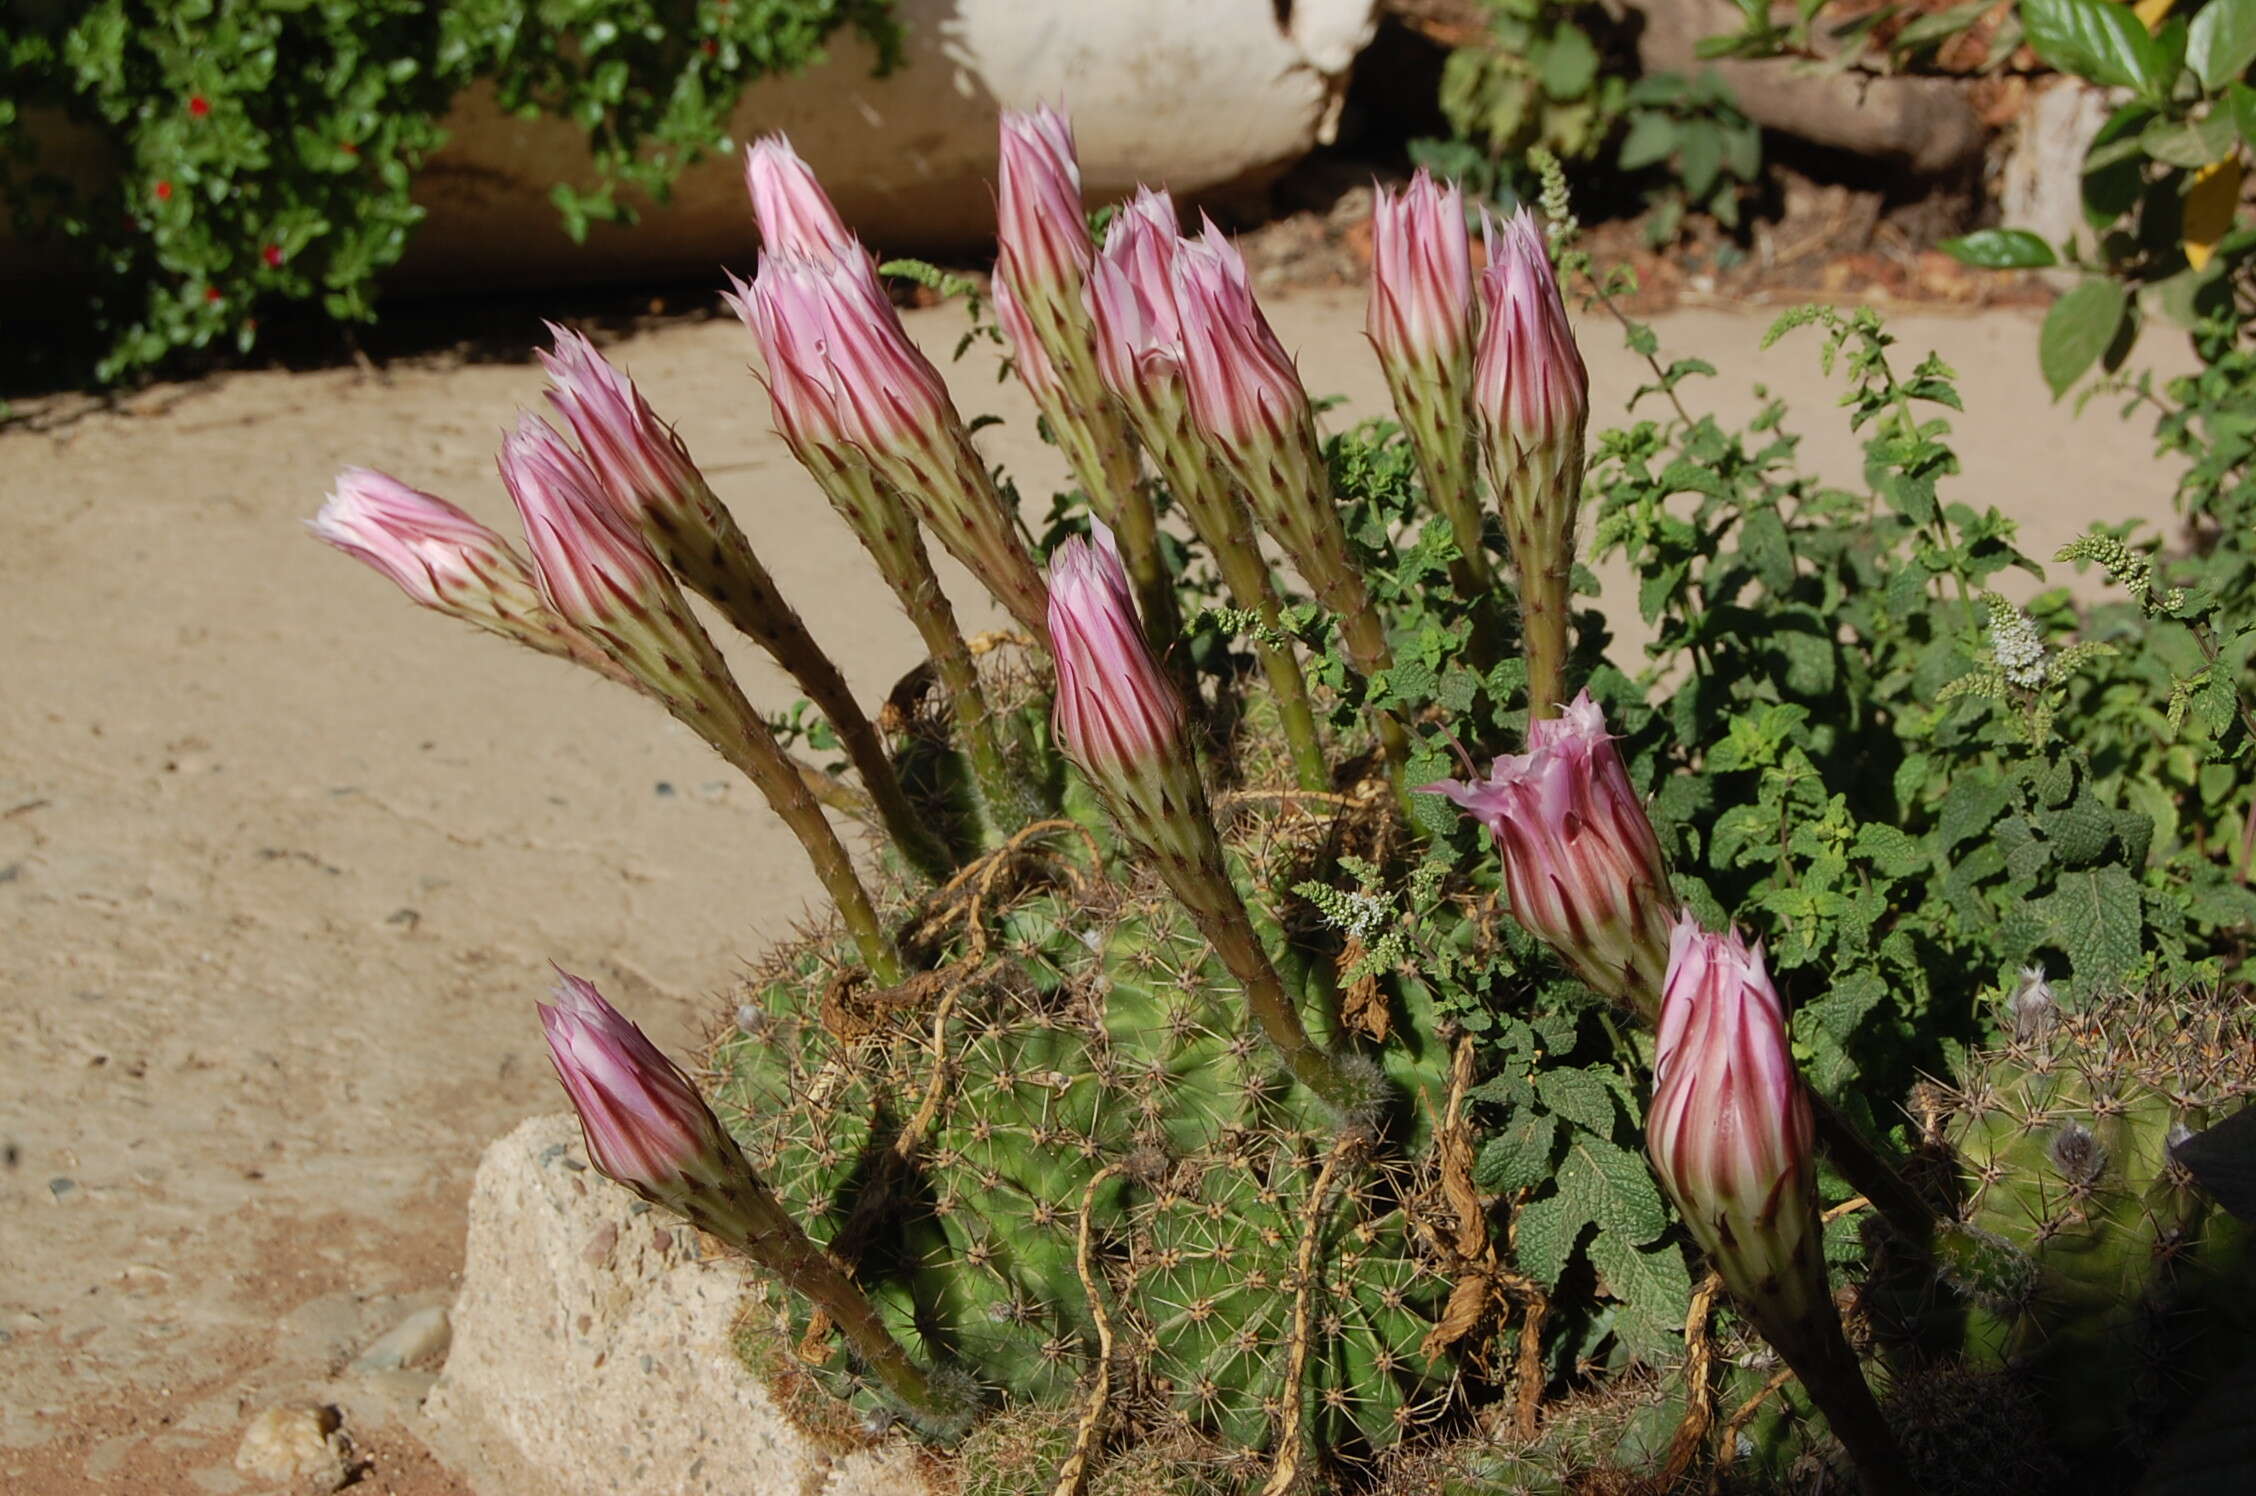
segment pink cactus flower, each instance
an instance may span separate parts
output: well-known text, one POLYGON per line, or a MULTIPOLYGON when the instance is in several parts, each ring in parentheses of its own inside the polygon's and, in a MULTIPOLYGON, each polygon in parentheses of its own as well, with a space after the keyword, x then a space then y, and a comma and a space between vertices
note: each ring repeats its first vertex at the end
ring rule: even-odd
POLYGON ((1047 408, 1050 403, 1067 397, 1066 387, 1039 334, 1005 278, 997 276, 990 285, 993 307, 999 326, 1008 342, 1017 374, 1037 401, 1047 408))
POLYGON ((1585 690, 1556 718, 1530 723, 1527 754, 1498 757, 1486 782, 1439 781, 1419 788, 1446 796, 1489 828, 1499 847, 1511 912, 1524 928, 1546 942, 1592 988, 1653 1014, 1659 1003, 1675 906, 1656 834, 1596 705, 1585 690))
POLYGON ((1492 239, 1491 259, 1478 284, 1484 319, 1475 365, 1474 403, 1495 438, 1523 452, 1572 442, 1579 450, 1588 410, 1588 374, 1571 329, 1540 225, 1529 211, 1522 207, 1492 239))
POLYGON ((1127 577, 1108 531, 1098 529, 1094 544, 1074 536, 1050 558, 1049 624, 1057 674, 1054 725, 1058 741, 1081 768, 1101 784, 1162 757, 1183 757, 1184 707, 1146 643, 1127 577))
POLYGON ((705 528, 709 489, 679 438, 656 415, 631 379, 610 364, 584 335, 549 322, 555 347, 538 355, 552 382, 548 398, 570 427, 606 495, 638 524, 646 511, 667 517, 670 529, 705 528))
POLYGON ((1171 384, 1180 376, 1183 337, 1175 303, 1172 269, 1176 248, 1181 241, 1174 204, 1168 194, 1146 188, 1124 205, 1109 225, 1101 251, 1092 263, 1085 298, 1094 322, 1099 373, 1108 388, 1125 401, 1137 399, 1153 381, 1171 384))
POLYGON ((1474 306, 1470 251, 1461 190, 1453 183, 1443 187, 1423 167, 1400 194, 1383 188, 1378 192, 1373 219, 1373 265, 1365 329, 1383 365, 1419 368, 1447 365, 1467 356, 1471 350, 1474 306))
POLYGON ((796 153, 785 135, 777 133, 762 137, 747 148, 745 159, 746 187, 767 253, 821 260, 867 257, 847 228, 808 164, 796 153))
POLYGON ((834 451, 842 444, 857 446, 874 456, 918 444, 943 445, 957 417, 940 373, 908 339, 896 313, 873 280, 859 277, 839 263, 789 255, 765 255, 751 284, 732 279, 733 293, 723 293, 758 341, 780 431, 794 444, 834 451))
POLYGON ((1256 443, 1298 443, 1312 438, 1308 400, 1297 370, 1254 298, 1244 261, 1234 246, 1209 219, 1200 237, 1181 241, 1172 264, 1176 308, 1180 318, 1184 370, 1192 415, 1210 439, 1227 448, 1240 449, 1256 443))
POLYGON ((997 194, 998 280, 1013 282, 1025 300, 1047 292, 1078 300, 1082 277, 1094 251, 1085 218, 1072 129, 1067 117, 1045 105, 1031 111, 1005 111, 1001 120, 997 194))
POLYGON ((681 608, 677 589, 646 541, 605 499, 601 481, 577 451, 545 423, 527 413, 504 441, 497 459, 501 477, 521 517, 542 595, 556 614, 575 627, 600 635, 617 635, 629 620, 646 623, 654 615, 681 608))
POLYGON ((537 1006, 553 1064, 580 1120, 590 1160, 611 1179, 663 1204, 679 1199, 686 1185, 747 1171, 739 1151, 688 1077, 586 980, 559 970, 552 1003, 537 1006))
POLYGON ((387 576, 421 606, 452 612, 491 587, 495 578, 514 580, 530 589, 532 579, 523 562, 498 534, 449 502, 411 487, 380 471, 350 466, 339 473, 334 488, 309 526, 315 537, 387 576))
POLYGON ((1654 1093, 1647 1120, 1648 1151, 1658 1176, 1734 1291, 1755 1304, 1769 1301, 1792 1314, 1804 1314, 1824 1299, 1823 1270, 1813 1246, 1817 1232, 1812 1110, 1792 1061, 1784 1015, 1758 945, 1751 949, 1736 932, 1707 934, 1687 912, 1672 931, 1654 1066, 1654 1093))

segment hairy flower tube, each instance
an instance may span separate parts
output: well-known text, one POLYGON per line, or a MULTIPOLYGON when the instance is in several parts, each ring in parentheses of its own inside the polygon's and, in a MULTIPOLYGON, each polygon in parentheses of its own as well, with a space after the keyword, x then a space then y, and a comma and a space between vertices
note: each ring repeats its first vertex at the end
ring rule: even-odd
MULTIPOLYGON (((1255 537, 1251 516, 1234 483, 1192 429, 1182 373, 1182 345, 1173 292, 1172 263, 1180 238, 1174 205, 1166 193, 1144 189, 1117 212, 1091 269, 1086 298, 1096 327, 1097 370, 1215 561, 1235 604, 1276 627, 1282 606, 1255 537)), ((1328 791, 1330 778, 1304 675, 1288 642, 1270 640, 1255 643, 1303 789, 1328 791)))
POLYGON ((372 469, 349 467, 341 471, 309 528, 314 537, 390 578, 415 603, 538 650, 566 658, 622 680, 624 676, 595 642, 570 626, 547 605, 525 560, 497 533, 452 504, 372 469))
POLYGON ((1345 1117, 1360 1113, 1368 1099, 1348 1072, 1309 1036, 1230 879, 1189 738, 1185 708, 1145 640, 1123 567, 1107 533, 1100 530, 1094 545, 1074 536, 1051 558, 1051 633, 1057 670, 1054 725, 1057 741, 1098 793, 1123 837, 1152 863, 1245 992, 1252 1013, 1294 1077, 1345 1117))
POLYGON ((677 576, 714 604, 732 625, 751 637, 788 672, 832 726, 892 840, 908 861, 927 876, 945 877, 954 864, 945 846, 908 800, 882 741, 835 663, 811 635, 673 430, 661 422, 633 382, 605 359, 583 335, 550 324, 555 346, 540 356, 551 380, 549 399, 570 426, 605 498, 619 516, 638 530, 677 576))
POLYGON ((1095 250, 1087 225, 1071 124, 1062 114, 1045 106, 1031 111, 1005 111, 1001 117, 997 190, 997 255, 993 291, 997 319, 1012 350, 1013 362, 1097 516, 1114 529, 1149 622, 1165 642, 1177 629, 1174 580, 1160 556, 1155 509, 1140 480, 1138 457, 1127 424, 1098 375, 1095 326, 1084 295, 1095 250))
POLYGON ((916 1363, 886 1328, 867 1296, 788 1215, 686 1075, 586 980, 560 970, 551 1003, 537 1005, 552 1063, 580 1121, 590 1162, 606 1177, 738 1250, 825 1312, 875 1378, 929 1431, 949 1431, 970 1411, 968 1401, 916 1363))
POLYGON ((1526 754, 1499 756, 1486 781, 1439 781, 1419 788, 1446 796, 1488 828, 1497 842, 1512 914, 1524 928, 1548 944, 1586 984, 1610 997, 1630 1003, 1650 1020, 1658 1010, 1677 904, 1672 895, 1659 842, 1596 704, 1584 690, 1560 717, 1530 722, 1526 754))
POLYGON ((1791 1057, 1783 1011, 1760 952, 1732 932, 1711 935, 1686 913, 1672 931, 1654 1064, 1654 1092, 1647 1119, 1648 1150, 1655 1171, 1686 1223, 1756 1327, 1796 1371, 1874 1491, 1909 1490, 1899 1452, 1845 1339, 1827 1284, 1817 1200, 1811 1105, 1791 1057))
POLYGON ((1490 262, 1478 283, 1484 321, 1474 367, 1473 401, 1486 435, 1490 476, 1501 508, 1517 579, 1532 716, 1550 716, 1563 701, 1575 532, 1585 458, 1589 379, 1566 314, 1542 230, 1524 207, 1491 237, 1490 262))
POLYGON ((909 339, 875 280, 846 268, 853 256, 827 260, 764 254, 753 282, 734 281, 726 297, 758 341, 779 430, 796 452, 813 452, 829 462, 865 462, 1038 641, 1046 630, 1047 604, 1041 575, 1014 528, 1014 520, 967 431, 937 370, 909 339))
POLYGON ((595 640, 638 684, 751 779, 772 808, 801 841, 875 978, 889 984, 901 980, 900 962, 838 837, 763 718, 751 707, 669 573, 642 537, 602 496, 599 480, 576 451, 546 423, 527 415, 505 440, 499 458, 500 473, 524 524, 541 592, 557 615, 595 640))
MULTIPOLYGON (((1247 499, 1257 520, 1288 554, 1325 607, 1337 616, 1348 653, 1357 670, 1371 676, 1391 666, 1392 654, 1383 625, 1351 557, 1315 431, 1313 413, 1295 366, 1254 299, 1244 261, 1210 220, 1199 238, 1183 240, 1172 257, 1171 276, 1181 332, 1182 363, 1191 422, 1247 499)), ((1376 723, 1390 761, 1400 764, 1407 750, 1399 724, 1383 715, 1376 723)))
POLYGON ((1417 460, 1427 491, 1451 526, 1461 555, 1452 578, 1466 597, 1480 597, 1494 586, 1482 542, 1483 521, 1475 475, 1476 428, 1471 405, 1476 316, 1469 241, 1462 192, 1454 183, 1444 186, 1422 167, 1405 190, 1379 189, 1373 213, 1373 261, 1365 327, 1417 460))

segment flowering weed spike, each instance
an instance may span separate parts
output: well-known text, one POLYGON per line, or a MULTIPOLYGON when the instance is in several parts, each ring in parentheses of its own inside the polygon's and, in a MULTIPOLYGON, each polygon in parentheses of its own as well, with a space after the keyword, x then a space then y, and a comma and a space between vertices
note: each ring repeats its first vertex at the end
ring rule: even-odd
POLYGON ((1659 1009, 1676 907, 1657 837, 1597 706, 1585 689, 1560 717, 1530 722, 1526 754, 1499 756, 1486 781, 1441 781, 1419 787, 1422 792, 1443 794, 1484 824, 1496 839, 1513 916, 1527 930, 1544 941, 1593 989, 1634 1006, 1650 1020, 1659 1009))
POLYGON ((890 985, 901 980, 901 966, 850 859, 794 765, 746 698, 654 551, 603 497, 595 473, 554 429, 528 414, 503 442, 499 470, 523 521, 542 594, 563 620, 592 637, 640 686, 748 776, 802 843, 876 980, 890 985))
POLYGON ((742 530, 715 495, 674 431, 661 422, 632 381, 607 361, 583 335, 549 324, 555 348, 540 355, 551 379, 550 400, 572 429, 609 505, 646 539, 678 577, 706 598, 785 669, 832 726, 893 841, 907 860, 927 877, 946 877, 954 861, 925 818, 910 804, 882 741, 837 667, 783 596, 742 530))
POLYGON ((1490 224, 1490 261, 1478 285, 1484 320, 1475 364, 1474 402, 1486 436, 1492 486, 1501 507, 1517 577, 1532 716, 1552 716, 1562 704, 1576 523, 1585 458, 1588 379, 1562 300, 1541 228, 1523 207, 1497 233, 1490 224))
POLYGON ((1123 416, 1098 375, 1095 327, 1085 294, 1095 249, 1087 226, 1071 124, 1061 113, 1044 106, 1029 112, 1005 111, 1001 119, 997 191, 998 251, 993 289, 997 318, 1013 352, 1013 362, 1098 517, 1115 530, 1156 639, 1163 651, 1177 631, 1174 581, 1159 552, 1155 510, 1141 482, 1135 445, 1123 416))
POLYGON ((1783 1011, 1758 947, 1750 949, 1735 932, 1708 934, 1686 913, 1672 932, 1654 1065, 1654 1093, 1647 1120, 1648 1150, 1657 1176, 1749 1318, 1797 1373, 1854 1460, 1869 1492, 1911 1491, 1900 1451, 1880 1414, 1845 1337, 1827 1285, 1817 1201, 1811 1106, 1791 1057, 1783 1011))
POLYGON ((1452 527, 1461 556, 1452 576, 1463 596, 1484 597, 1494 587, 1482 542, 1483 524, 1475 474, 1476 429, 1472 413, 1475 307, 1469 243, 1462 192, 1454 183, 1444 186, 1422 167, 1405 190, 1379 189, 1373 215, 1373 262, 1365 328, 1415 453, 1427 491, 1452 527))
MULTIPOLYGON (((1316 435, 1312 410, 1294 365, 1255 302, 1243 259, 1210 219, 1199 238, 1180 243, 1171 266, 1189 411, 1193 424, 1248 500, 1255 518, 1289 555, 1327 609, 1337 615, 1349 655, 1358 670, 1369 676, 1389 668, 1393 659, 1384 626, 1352 561, 1316 435)), ((1398 766, 1408 751, 1399 724, 1383 716, 1376 723, 1390 760, 1398 766)))
POLYGON ((552 1002, 537 1007, 552 1061, 580 1122, 590 1161, 608 1178, 736 1248, 826 1312, 870 1371, 928 1432, 948 1433, 969 1413, 894 1340, 866 1295, 788 1215, 691 1082, 639 1029, 607 1002, 591 982, 559 970, 552 1002))
POLYGON ((764 254, 753 282, 734 281, 726 298, 752 332, 761 349, 779 431, 797 452, 818 452, 830 463, 861 461, 911 506, 918 517, 1037 641, 1045 637, 1047 610, 1043 581, 983 460, 976 450, 938 372, 910 340, 876 282, 845 267, 854 257, 828 261, 764 254))
MULTIPOLYGON (((1180 238, 1174 205, 1166 194, 1144 189, 1115 215, 1091 271, 1087 299, 1097 332, 1097 366, 1102 378, 1217 564, 1236 604, 1276 628, 1282 607, 1255 538, 1250 514, 1235 485, 1191 427, 1183 376, 1180 324, 1174 301, 1172 263, 1180 238)), ((1286 643, 1257 641, 1256 647, 1279 710, 1302 789, 1328 791, 1330 778, 1300 663, 1286 643)))
POLYGON ((1129 583, 1109 536, 1100 529, 1095 545, 1074 536, 1051 557, 1051 630, 1058 682, 1053 721, 1058 742, 1097 791, 1125 839, 1148 857, 1246 994, 1249 1007, 1294 1077, 1346 1119, 1360 1118, 1371 1099, 1357 1079, 1311 1039, 1230 878, 1189 739, 1183 704, 1150 651, 1135 613, 1129 583))

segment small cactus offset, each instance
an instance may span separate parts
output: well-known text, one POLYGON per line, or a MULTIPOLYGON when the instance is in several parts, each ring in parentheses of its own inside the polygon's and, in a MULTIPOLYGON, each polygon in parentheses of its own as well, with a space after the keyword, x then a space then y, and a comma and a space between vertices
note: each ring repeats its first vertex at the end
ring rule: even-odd
POLYGON ((566 977, 541 1020, 597 1169, 759 1267, 738 1350, 795 1417, 917 1442, 966 1496, 1490 1496, 1495 1493, 2119 1491, 2201 1457, 2165 1445, 2256 1345, 2248 1225, 2202 1185, 2256 1092, 2256 1010, 2247 997, 2256 806, 2236 800, 2256 722, 2236 688, 2255 639, 2118 538, 2074 550, 2134 584, 2140 604, 2090 626, 2054 596, 2008 605, 1986 580, 2018 557, 2009 521, 1937 499, 1957 460, 1915 406, 1958 402, 1939 361, 1897 379, 1877 320, 1813 308, 1778 326, 1824 325, 1866 445, 1868 496, 1797 473, 1779 406, 1736 434, 1683 403, 1699 359, 1663 364, 1637 326, 1636 423, 1587 438, 1594 392, 1569 303, 1612 293, 1579 252, 1555 162, 1535 217, 1485 224, 1478 282, 1462 195, 1425 177, 1380 203, 1370 336, 1403 422, 1324 438, 1306 377, 1218 228, 1187 239, 1163 190, 1091 233, 1068 121, 1049 109, 1004 118, 1000 334, 1079 483, 1037 535, 884 288, 882 271, 780 137, 746 155, 763 257, 735 292, 781 439, 858 539, 929 658, 871 712, 627 372, 562 328, 548 360, 567 432, 526 416, 500 458, 527 553, 443 499, 348 468, 314 530, 427 607, 644 693, 749 777, 810 857, 834 914, 762 961, 692 1070, 665 1056, 588 982, 566 977), (1655 660, 1639 675, 1588 610, 1582 534, 1634 563, 1655 660), (765 647, 811 698, 779 719, 754 709, 684 588, 765 647), (935 542, 1012 618, 1010 633, 967 638, 932 564, 935 542), (2059 993, 2033 968, 1994 1015, 1983 984, 2034 959, 2062 960, 2059 993), (810 709, 845 752, 832 771, 793 756, 810 709), (857 857, 832 815, 859 823, 876 855, 857 857))
POLYGON ((2096 1456, 2144 1449, 2218 1372, 2256 1350, 2256 1306, 2249 1294, 2252 1228, 2215 1205, 2174 1151, 2186 1138, 2246 1106, 2256 1091, 2256 1013, 2244 995, 2211 988, 2114 994, 2065 1010, 2039 971, 2030 971, 2007 1002, 2005 1043, 1968 1061, 1955 1088, 1931 1088, 1921 1096, 1928 1134, 1955 1167, 1960 1206, 1935 1240, 1936 1272, 1947 1290, 1910 1325, 1924 1339, 1949 1334, 1971 1368, 2001 1372, 2027 1385, 2061 1448, 2096 1456))

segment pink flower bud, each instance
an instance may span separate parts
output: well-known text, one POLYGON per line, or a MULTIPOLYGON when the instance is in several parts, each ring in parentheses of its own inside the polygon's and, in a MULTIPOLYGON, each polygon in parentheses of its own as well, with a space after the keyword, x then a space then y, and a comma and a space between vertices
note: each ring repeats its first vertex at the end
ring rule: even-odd
POLYGON ((530 589, 533 581, 523 562, 500 535, 445 500, 413 488, 381 472, 350 466, 339 473, 333 490, 309 525, 315 537, 386 575, 420 605, 452 613, 477 606, 476 599, 500 578, 530 589))
POLYGON ((1209 439, 1232 451, 1258 444, 1313 442, 1309 404, 1296 368, 1256 303, 1242 256, 1209 219, 1200 238, 1181 241, 1172 264, 1176 308, 1180 318, 1184 369, 1192 415, 1209 439))
POLYGON ((1453 183, 1444 188, 1423 167, 1400 195, 1383 188, 1378 192, 1373 219, 1373 264, 1365 330, 1384 366, 1428 368, 1449 364, 1468 355, 1472 346, 1473 292, 1469 245, 1461 190, 1453 183))
POLYGON ((1580 444, 1588 410, 1588 376, 1567 317, 1541 228, 1524 207, 1508 220, 1499 236, 1493 236, 1490 262, 1478 284, 1484 319, 1475 366, 1474 403, 1495 439, 1522 451, 1564 443, 1580 444))
POLYGON ((1758 946, 1751 950, 1736 932, 1706 934, 1687 912, 1672 931, 1654 1066, 1654 1093, 1647 1120, 1648 1150, 1657 1175, 1733 1290, 1748 1301, 1768 1334, 1766 1304, 1792 1318, 1825 1301, 1822 1264, 1811 1247, 1817 1232, 1812 1110, 1791 1059, 1784 1015, 1758 946))
POLYGON ((631 380, 608 362, 582 334, 548 323, 555 349, 538 354, 553 384, 548 397, 577 438, 588 465, 601 481, 599 492, 621 510, 624 517, 639 527, 646 514, 658 516, 663 528, 676 533, 709 529, 710 491, 679 438, 657 416, 631 380))
POLYGON ((542 595, 558 615, 575 627, 599 634, 615 634, 627 619, 644 620, 680 602, 673 581, 643 538, 604 498, 601 482, 585 460, 551 427, 528 413, 504 440, 498 460, 501 477, 521 517, 542 595))
POLYGON ((1657 1008, 1675 907, 1656 834, 1605 726, 1601 711, 1584 690, 1560 717, 1530 723, 1527 754, 1498 757, 1487 782, 1440 781, 1419 788, 1446 796, 1486 825, 1497 840, 1512 914, 1526 930, 1543 940, 1593 989, 1651 1013, 1657 1008))
POLYGON ((1154 381, 1172 384, 1180 375, 1183 337, 1175 303, 1172 267, 1180 236, 1175 207, 1167 193, 1143 189, 1120 210, 1108 227, 1103 246, 1092 264, 1085 298, 1095 326, 1098 370, 1107 387, 1123 401, 1137 401, 1154 381))
POLYGON ((998 275, 991 284, 991 295, 997 322, 1008 343, 1017 374, 1037 401, 1045 407, 1066 395, 1065 386, 1036 329, 1010 288, 1009 282, 998 275))
POLYGON ((820 260, 866 257, 806 162, 798 156, 786 137, 778 132, 758 139, 747 148, 745 162, 746 185, 764 246, 768 253, 820 260))
POLYGON ((1001 120, 997 193, 998 279, 1015 283, 1025 300, 1044 292, 1078 301, 1082 277, 1094 250, 1085 219, 1073 134, 1067 118, 1043 105, 1032 112, 1004 111, 1001 120))
POLYGON ((733 293, 724 294, 759 343, 779 428, 790 443, 834 451, 842 444, 858 447, 874 458, 913 445, 942 443, 957 417, 940 373, 909 340, 895 311, 872 278, 860 276, 842 264, 789 255, 764 255, 751 285, 732 279, 733 293))
POLYGON ((1168 756, 1184 756, 1184 706, 1146 643, 1126 574, 1108 531, 1099 527, 1094 544, 1073 536, 1051 556, 1049 572, 1049 625, 1057 675, 1054 721, 1057 740, 1078 765, 1103 787, 1122 771, 1168 756))
POLYGON ((688 1077, 586 980, 559 970, 552 1003, 537 1006, 554 1067, 579 1117, 590 1159, 604 1175, 655 1201, 676 1206, 686 1190, 747 1170, 739 1151, 688 1077))

